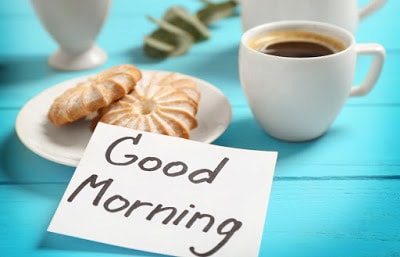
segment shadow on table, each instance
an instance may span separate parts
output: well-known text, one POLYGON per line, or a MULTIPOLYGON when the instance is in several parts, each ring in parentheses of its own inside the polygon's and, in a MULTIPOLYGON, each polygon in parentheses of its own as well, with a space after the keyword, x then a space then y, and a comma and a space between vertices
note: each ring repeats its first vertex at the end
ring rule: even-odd
POLYGON ((39 191, 41 188, 36 185, 40 184, 47 184, 51 183, 58 184, 63 184, 67 185, 72 175, 74 168, 51 162, 40 157, 32 152, 22 144, 14 131, 7 138, 0 148, 0 177, 3 183, 11 183, 19 185, 27 189, 37 191, 35 192, 50 196, 48 191, 39 191))
POLYGON ((130 57, 129 59, 132 64, 139 65, 148 65, 160 63, 165 61, 169 59, 165 58, 151 58, 145 55, 143 51, 141 46, 137 46, 129 49, 128 50, 121 53, 121 55, 130 57))
POLYGON ((48 232, 43 237, 40 243, 39 248, 45 250, 56 250, 69 251, 72 253, 77 251, 80 252, 91 252, 95 253, 120 254, 134 256, 142 256, 167 257, 167 255, 163 255, 147 252, 125 248, 115 246, 77 238, 62 235, 48 232))
POLYGON ((9 83, 19 83, 27 81, 40 79, 44 77, 55 73, 56 71, 49 67, 46 56, 22 56, 24 57, 12 58, 6 58, 0 59, 0 85, 4 84, 5 85, 9 83))
POLYGON ((312 155, 318 152, 321 144, 326 144, 327 141, 334 141, 338 134, 343 133, 340 127, 333 127, 323 136, 314 140, 303 142, 287 142, 276 139, 270 136, 262 129, 251 115, 243 119, 233 121, 223 135, 213 143, 220 145, 238 148, 255 150, 270 151, 278 151, 278 164, 289 162, 299 159, 299 155, 311 154, 305 159, 312 159, 312 155))
POLYGON ((306 150, 316 144, 318 140, 297 143, 281 141, 272 137, 265 133, 263 129, 259 126, 253 117, 251 116, 240 120, 233 121, 228 128, 224 135, 214 143, 234 147, 254 150, 275 151, 279 151, 279 158, 282 159, 287 158, 295 154, 306 150))

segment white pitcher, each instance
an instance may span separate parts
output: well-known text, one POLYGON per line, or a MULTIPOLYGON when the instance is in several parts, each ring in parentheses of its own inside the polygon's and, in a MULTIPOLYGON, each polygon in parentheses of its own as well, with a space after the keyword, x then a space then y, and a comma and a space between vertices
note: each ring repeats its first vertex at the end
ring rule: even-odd
POLYGON ((59 45, 59 49, 49 57, 49 65, 57 69, 66 70, 78 70, 94 68, 102 64, 106 61, 107 57, 106 53, 95 44, 95 39, 99 33, 108 14, 111 0, 31 0, 33 6, 44 27, 59 45))

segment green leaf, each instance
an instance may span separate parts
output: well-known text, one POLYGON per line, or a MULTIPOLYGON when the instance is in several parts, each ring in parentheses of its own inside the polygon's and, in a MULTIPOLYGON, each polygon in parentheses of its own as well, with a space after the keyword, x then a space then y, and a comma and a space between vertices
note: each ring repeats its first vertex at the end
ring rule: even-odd
POLYGON ((185 8, 177 6, 173 6, 167 10, 162 19, 169 23, 174 25, 191 34, 195 41, 199 41, 207 39, 210 37, 210 34, 207 27, 194 15, 190 14, 185 8))
POLYGON ((164 58, 170 56, 178 56, 186 53, 190 49, 194 42, 193 37, 187 32, 178 27, 167 22, 163 20, 158 20, 152 17, 148 17, 151 21, 155 23, 159 28, 151 34, 145 38, 144 52, 150 57, 157 58, 164 58))
POLYGON ((207 0, 199 0, 205 4, 205 7, 199 10, 196 14, 197 18, 204 24, 207 26, 214 22, 219 20, 230 16, 234 14, 235 10, 235 7, 238 5, 236 1, 232 0, 224 1, 225 2, 214 3, 207 0))
POLYGON ((147 35, 144 39, 145 44, 144 45, 143 50, 146 55, 153 58, 165 58, 169 56, 174 52, 175 48, 175 46, 169 44, 158 39, 154 37, 148 36, 147 35))

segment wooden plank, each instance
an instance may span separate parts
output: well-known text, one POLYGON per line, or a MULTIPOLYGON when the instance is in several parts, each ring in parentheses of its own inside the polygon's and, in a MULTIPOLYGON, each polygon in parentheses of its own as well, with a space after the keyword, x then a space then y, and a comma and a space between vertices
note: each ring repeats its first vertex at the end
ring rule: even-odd
POLYGON ((274 181, 262 248, 262 252, 272 256, 397 256, 400 251, 400 196, 399 192, 400 182, 398 178, 379 178, 369 179, 351 178, 332 180, 290 180, 274 181))
MULTIPOLYGON (((234 119, 224 134, 213 143, 231 147, 273 151, 279 151, 277 167, 275 177, 294 177, 355 176, 388 176, 400 174, 400 135, 397 131, 400 127, 400 106, 382 106, 378 107, 368 106, 361 107, 349 106, 344 109, 327 134, 317 140, 304 143, 288 143, 273 139, 264 133, 258 125, 247 108, 235 108, 234 119)), ((17 110, 10 110, 0 109, 0 116, 4 118, 1 127, 0 142, 2 142, 2 166, 0 166, 0 179, 4 181, 21 181, 25 182, 40 181, 44 182, 67 181, 72 173, 73 168, 60 165, 47 161, 28 150, 17 137, 14 131, 14 124, 17 110)))
MULTIPOLYGON (((400 178, 382 178, 355 178, 315 180, 299 178, 301 179, 279 179, 274 181, 273 185, 260 256, 338 256, 395 256, 400 250, 400 190, 400 178)), ((72 253, 76 256, 117 256, 127 254, 134 256, 145 256, 149 254, 104 245, 77 239, 46 233, 46 229, 67 184, 26 183, 12 185, 0 184, 0 250, 8 256, 50 256, 56 252, 62 257, 72 253)))
POLYGON ((288 143, 273 139, 265 134, 255 121, 249 110, 236 108, 234 114, 236 116, 228 130, 214 143, 234 147, 261 150, 279 151, 279 156, 275 176, 324 176, 379 175, 398 175, 400 171, 400 136, 398 132, 400 125, 399 107, 378 107, 368 106, 360 107, 350 106, 345 108, 327 133, 319 139, 310 142, 300 143, 288 143))

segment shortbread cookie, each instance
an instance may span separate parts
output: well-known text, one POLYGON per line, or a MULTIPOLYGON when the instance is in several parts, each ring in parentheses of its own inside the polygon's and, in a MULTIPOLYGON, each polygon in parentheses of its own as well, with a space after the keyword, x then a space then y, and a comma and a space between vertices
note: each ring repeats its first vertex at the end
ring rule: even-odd
POLYGON ((200 100, 201 94, 198 85, 196 81, 188 77, 176 72, 172 72, 168 73, 160 71, 155 71, 149 76, 144 76, 141 83, 150 84, 155 84, 163 86, 168 86, 166 85, 172 86, 177 89, 187 94, 191 101, 197 106, 200 100))
POLYGON ((142 75, 140 70, 134 66, 129 64, 125 64, 110 68, 110 69, 103 71, 83 82, 79 83, 74 87, 65 91, 65 92, 55 99, 48 112, 48 117, 51 122, 56 125, 61 125, 78 120, 89 115, 119 99, 131 91, 132 91, 136 84, 141 79, 142 75))
POLYGON ((94 122, 100 121, 105 123, 127 127, 134 129, 158 133, 173 136, 185 138, 189 138, 191 130, 198 126, 196 116, 198 105, 200 98, 200 91, 196 83, 192 80, 177 74, 171 73, 171 74, 152 72, 148 76, 144 75, 141 81, 139 81, 133 91, 119 100, 104 108, 99 111, 99 117, 94 122), (185 87, 186 82, 189 86, 185 87))

